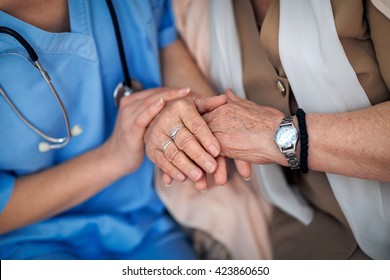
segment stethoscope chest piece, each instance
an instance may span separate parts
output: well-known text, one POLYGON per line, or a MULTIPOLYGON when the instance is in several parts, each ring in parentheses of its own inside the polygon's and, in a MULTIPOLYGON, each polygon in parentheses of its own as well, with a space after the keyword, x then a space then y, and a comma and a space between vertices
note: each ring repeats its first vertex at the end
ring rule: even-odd
POLYGON ((116 87, 113 93, 113 97, 115 105, 119 108, 120 101, 122 97, 128 96, 135 92, 139 91, 143 89, 142 84, 137 80, 132 79, 131 82, 131 87, 127 85, 123 82, 120 82, 116 87))

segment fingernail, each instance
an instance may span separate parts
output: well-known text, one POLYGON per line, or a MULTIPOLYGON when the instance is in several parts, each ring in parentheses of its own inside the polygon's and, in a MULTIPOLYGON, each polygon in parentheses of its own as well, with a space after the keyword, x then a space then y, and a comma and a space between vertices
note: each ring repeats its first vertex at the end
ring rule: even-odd
POLYGON ((191 176, 192 176, 194 180, 196 180, 200 179, 201 175, 202 177, 202 172, 197 169, 193 169, 191 172, 191 176))
POLYGON ((165 183, 165 187, 169 188, 171 185, 171 183, 165 183))
POLYGON ((209 152, 215 157, 217 157, 219 155, 219 151, 215 145, 210 145, 209 148, 209 152))
POLYGON ((206 170, 210 173, 213 173, 215 171, 216 165, 213 163, 209 161, 208 160, 205 164, 205 166, 206 170))
POLYGON ((163 102, 164 102, 162 98, 161 98, 155 103, 155 107, 158 108, 160 108, 162 106, 163 102))
POLYGON ((199 191, 202 193, 206 193, 208 190, 208 188, 206 188, 202 190, 199 191))
POLYGON ((248 178, 242 178, 246 181, 250 181, 251 179, 251 177, 246 177, 248 178))
POLYGON ((179 95, 184 95, 188 94, 191 90, 188 86, 187 88, 183 88, 179 90, 178 91, 179 95))

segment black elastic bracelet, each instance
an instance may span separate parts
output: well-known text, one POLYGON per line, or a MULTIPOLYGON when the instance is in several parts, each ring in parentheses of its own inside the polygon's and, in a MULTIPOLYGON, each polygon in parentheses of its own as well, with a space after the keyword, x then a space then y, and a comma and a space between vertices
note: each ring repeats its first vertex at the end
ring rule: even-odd
POLYGON ((300 172, 306 174, 308 171, 308 136, 305 117, 306 115, 304 111, 300 108, 296 111, 296 114, 298 121, 300 137, 301 144, 300 159, 300 164, 299 166, 300 172))

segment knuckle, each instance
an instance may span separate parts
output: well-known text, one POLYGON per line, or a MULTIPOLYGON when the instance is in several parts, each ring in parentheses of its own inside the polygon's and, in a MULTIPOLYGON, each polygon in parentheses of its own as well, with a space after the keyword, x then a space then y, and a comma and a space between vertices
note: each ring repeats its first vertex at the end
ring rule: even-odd
POLYGON ((156 157, 155 154, 155 150, 151 147, 149 142, 147 141, 145 141, 145 152, 148 157, 153 161, 154 161, 154 157, 155 158, 158 158, 158 156, 156 157))
POLYGON ((158 167, 159 167, 165 171, 165 168, 164 167, 166 166, 167 162, 165 158, 163 157, 165 156, 160 155, 158 156, 156 156, 154 161, 158 167))
POLYGON ((145 145, 145 153, 150 160, 154 161, 153 158, 153 154, 151 150, 148 146, 149 145, 145 145))
POLYGON ((151 143, 145 143, 145 152, 149 159, 158 165, 159 165, 159 163, 163 158, 159 153, 159 151, 151 145, 149 144, 151 143))
POLYGON ((119 125, 120 129, 122 132, 126 132, 129 131, 130 127, 129 123, 127 121, 123 120, 122 120, 119 125))
POLYGON ((120 111, 121 116, 125 119, 129 119, 129 117, 133 115, 134 110, 133 106, 123 106, 121 110, 120 111))
POLYGON ((130 95, 128 96, 124 96, 120 99, 119 106, 120 109, 124 109, 128 107, 133 101, 134 103, 134 95, 130 95))
POLYGON ((167 162, 166 168, 166 170, 165 168, 167 174, 169 174, 174 177, 175 173, 174 175, 175 171, 175 167, 171 164, 168 164, 167 162))
POLYGON ((149 107, 153 104, 158 100, 156 97, 157 96, 152 96, 144 100, 144 102, 143 102, 146 107, 149 107))
POLYGON ((175 142, 177 146, 180 150, 186 150, 190 145, 191 147, 191 143, 195 143, 193 142, 196 141, 195 137, 190 133, 189 133, 185 135, 182 135, 182 137, 179 137, 175 138, 175 142))
POLYGON ((153 102, 150 106, 148 106, 146 110, 147 110, 148 118, 151 120, 155 117, 160 113, 163 111, 159 108, 158 108, 154 105, 157 103, 153 102))
POLYGON ((171 145, 170 144, 165 152, 165 156, 166 158, 169 162, 173 162, 178 155, 180 151, 176 148, 172 147, 169 146, 174 146, 172 144, 171 145))
POLYGON ((139 115, 135 118, 134 122, 134 126, 138 128, 143 128, 145 127, 142 116, 140 115, 139 115))
POLYGON ((174 170, 174 166, 168 162, 169 161, 164 160, 161 165, 162 166, 159 166, 164 172, 171 176, 173 174, 174 170))
POLYGON ((206 129, 208 129, 208 127, 205 122, 201 119, 195 119, 197 120, 193 120, 190 125, 190 130, 193 134, 197 135, 198 134, 206 129))
POLYGON ((185 109, 187 105, 187 102, 183 99, 178 99, 170 101, 171 105, 172 108, 181 112, 181 111, 185 109))

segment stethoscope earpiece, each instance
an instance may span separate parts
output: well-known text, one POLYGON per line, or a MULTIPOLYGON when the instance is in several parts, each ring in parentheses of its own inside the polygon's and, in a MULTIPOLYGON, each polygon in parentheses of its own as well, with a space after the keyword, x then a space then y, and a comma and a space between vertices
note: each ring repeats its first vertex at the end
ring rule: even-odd
POLYGON ((77 125, 76 125, 72 128, 71 132, 71 136, 74 137, 80 135, 82 132, 82 130, 81 126, 77 125))
MULTIPOLYGON (((45 141, 40 142, 38 147, 39 151, 43 153, 46 152, 51 151, 49 150, 61 148, 67 145, 70 139, 70 137, 66 137, 68 138, 58 138, 58 141, 57 139, 56 144, 50 144, 47 142, 43 142, 45 141)), ((75 125, 71 130, 71 137, 74 137, 79 135, 82 133, 82 129, 81 126, 77 125, 75 125)))
POLYGON ((50 144, 46 142, 40 142, 38 147, 40 152, 45 153, 43 152, 48 152, 50 149, 51 151, 50 144))

